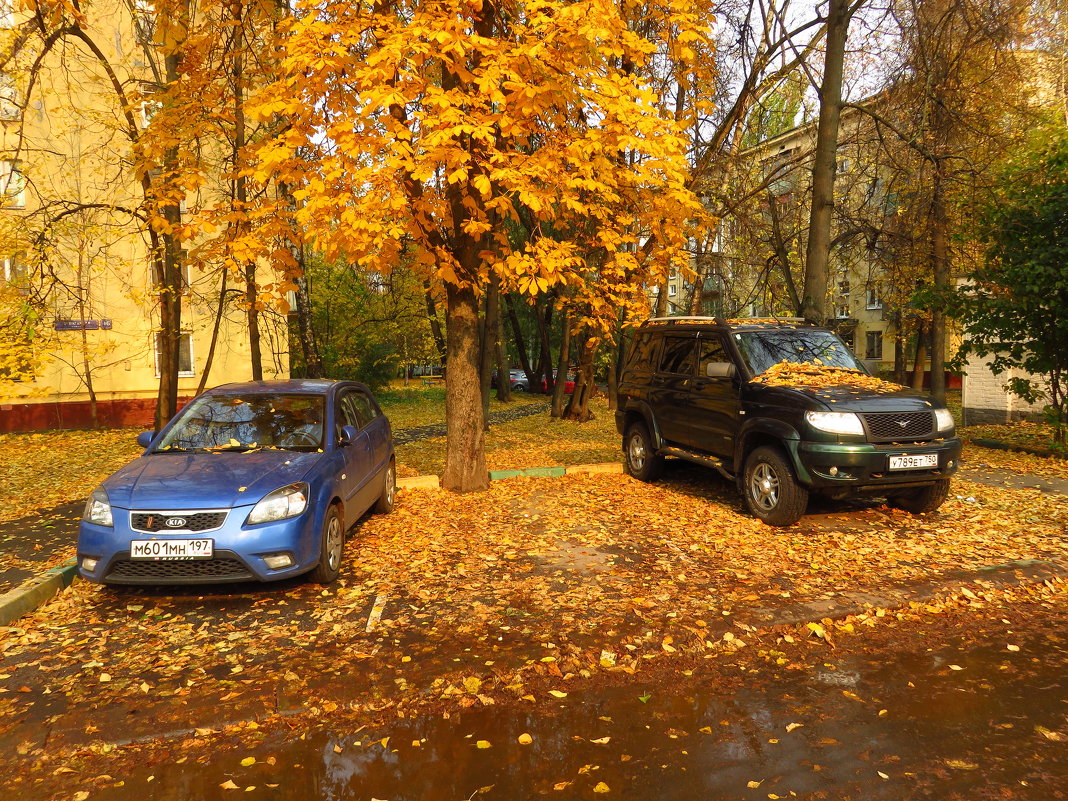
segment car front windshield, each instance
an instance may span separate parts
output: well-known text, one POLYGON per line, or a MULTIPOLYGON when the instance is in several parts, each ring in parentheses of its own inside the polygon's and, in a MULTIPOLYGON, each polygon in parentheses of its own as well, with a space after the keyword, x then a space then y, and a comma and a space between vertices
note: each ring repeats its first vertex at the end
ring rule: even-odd
POLYGON ((155 452, 224 451, 244 451, 262 449, 313 451, 321 449, 323 440, 324 396, 311 394, 269 394, 251 393, 243 395, 206 395, 196 399, 182 413, 179 419, 156 448, 155 452))
POLYGON ((835 335, 829 331, 807 328, 739 332, 734 334, 737 344, 754 375, 759 375, 773 365, 783 362, 802 364, 813 364, 857 370, 863 373, 867 372, 845 344, 835 335))

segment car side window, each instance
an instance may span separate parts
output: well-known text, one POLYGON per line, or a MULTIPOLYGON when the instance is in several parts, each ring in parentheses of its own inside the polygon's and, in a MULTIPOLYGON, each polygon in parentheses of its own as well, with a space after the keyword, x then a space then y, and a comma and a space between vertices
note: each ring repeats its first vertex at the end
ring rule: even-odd
POLYGON ((726 363, 731 361, 721 340, 718 336, 706 338, 702 336, 699 346, 698 371, 698 376, 707 376, 707 366, 711 363, 726 363))
POLYGON ((687 375, 693 375, 694 369, 696 339, 689 337, 669 337, 665 338, 664 346, 662 350, 659 368, 659 372, 687 375))
POLYGON ((338 437, 340 434, 342 426, 350 425, 359 428, 361 425, 357 411, 352 401, 352 392, 346 392, 341 395, 338 401, 336 413, 336 425, 338 437))
POLYGON ((647 331, 639 334, 635 341, 628 361, 628 365, 638 368, 644 367, 648 369, 653 354, 655 341, 653 333, 647 331))
POLYGON ((355 390, 346 395, 359 421, 358 425, 361 429, 367 425, 378 416, 378 412, 372 401, 362 392, 355 390))

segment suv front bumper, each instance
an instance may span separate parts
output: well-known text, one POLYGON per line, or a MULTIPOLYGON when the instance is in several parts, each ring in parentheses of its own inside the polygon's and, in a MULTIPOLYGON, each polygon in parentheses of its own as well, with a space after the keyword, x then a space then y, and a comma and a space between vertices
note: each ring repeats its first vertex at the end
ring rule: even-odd
POLYGON ((864 487, 903 484, 921 484, 948 477, 959 469, 962 445, 959 439, 954 438, 907 445, 876 445, 868 443, 845 444, 802 441, 789 443, 800 483, 815 488, 864 487), (938 463, 933 468, 890 470, 890 456, 917 456, 934 454, 938 463))

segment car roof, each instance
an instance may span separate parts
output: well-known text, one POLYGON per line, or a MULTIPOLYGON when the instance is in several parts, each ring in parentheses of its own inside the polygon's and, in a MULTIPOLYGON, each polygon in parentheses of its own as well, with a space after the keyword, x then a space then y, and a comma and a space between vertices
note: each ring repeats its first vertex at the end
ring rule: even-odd
POLYGON ((333 387, 343 382, 330 379, 277 379, 272 380, 228 383, 211 388, 204 394, 232 394, 236 393, 253 394, 288 393, 306 393, 325 394, 333 387))
POLYGON ((662 328, 666 330, 683 329, 719 328, 734 331, 761 330, 793 330, 800 327, 817 329, 803 318, 795 317, 736 318, 724 318, 705 316, 681 316, 679 317, 668 317, 652 318, 642 323, 641 328, 646 329, 662 328))

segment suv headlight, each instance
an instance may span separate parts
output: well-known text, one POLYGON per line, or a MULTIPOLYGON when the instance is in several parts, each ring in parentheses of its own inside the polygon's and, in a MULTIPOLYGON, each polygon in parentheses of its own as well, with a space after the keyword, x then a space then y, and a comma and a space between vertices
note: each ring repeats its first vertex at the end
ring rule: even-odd
POLYGON ((109 498, 103 487, 96 487, 88 498, 83 513, 83 520, 99 525, 109 527, 113 526, 113 516, 109 498))
POLYGON ((850 412, 810 411, 805 414, 806 421, 815 428, 822 431, 838 434, 864 435, 864 428, 858 415, 850 412))
POLYGON ((258 502, 247 519, 248 524, 256 524, 281 520, 297 516, 307 508, 309 486, 304 483, 295 483, 271 492, 258 502))
POLYGON ((955 421, 950 411, 946 408, 936 408, 934 411, 935 415, 936 427, 939 432, 944 432, 951 431, 955 426, 955 421))

